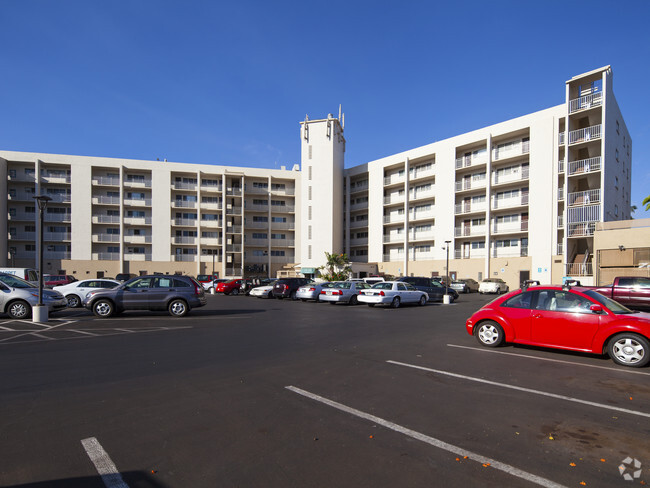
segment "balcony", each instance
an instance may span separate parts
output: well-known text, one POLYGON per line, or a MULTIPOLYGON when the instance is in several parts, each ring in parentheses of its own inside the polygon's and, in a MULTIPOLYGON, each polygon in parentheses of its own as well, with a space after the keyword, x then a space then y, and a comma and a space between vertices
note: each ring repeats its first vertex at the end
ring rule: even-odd
POLYGON ((197 207, 197 202, 195 201, 175 200, 172 200, 171 205, 172 208, 188 208, 193 209, 197 207))
POLYGON ((568 224, 568 228, 567 233, 568 237, 586 237, 593 236, 595 230, 596 222, 582 222, 580 223, 574 223, 568 224))
POLYGON ((604 93, 600 92, 595 93, 583 96, 576 99, 570 100, 569 105, 569 112, 570 114, 578 111, 585 110, 598 106, 602 105, 603 94, 604 93))
POLYGON ((398 174, 400 173, 397 173, 384 177, 384 186, 386 186, 403 183, 405 182, 405 175, 404 173, 398 174))
POLYGON ((568 175, 570 176, 578 174, 584 174, 593 172, 600 171, 601 167, 601 156, 592 158, 569 162, 569 168, 568 175))
POLYGON ((273 239, 272 237, 271 242, 271 246, 274 247, 294 247, 295 245, 295 240, 293 239, 273 239))
POLYGON ((570 277, 581 276, 593 276, 593 268, 592 263, 566 263, 566 276, 572 276, 570 277))
POLYGON ((226 189, 226 195, 231 196, 242 196, 242 189, 239 187, 231 187, 226 189))
POLYGON ((473 203, 471 202, 463 202, 465 203, 455 204, 455 214, 458 215, 473 213, 480 212, 484 212, 487 210, 487 206, 486 202, 473 203))
POLYGON ((464 168, 486 164, 487 160, 485 156, 478 157, 470 156, 463 156, 455 159, 455 168, 458 169, 464 168))
POLYGON ((44 221, 47 222, 64 222, 66 223, 71 222, 71 214, 69 213, 62 214, 58 213, 54 213, 50 214, 45 214, 44 217, 44 221))
POLYGON ((129 253, 124 255, 124 260, 127 261, 151 261, 152 257, 152 253, 129 253))
POLYGON ((527 206, 529 202, 529 195, 523 195, 515 198, 509 198, 499 199, 495 197, 492 197, 492 204, 491 206, 492 210, 511 208, 522 206, 527 206))
POLYGON ((195 245, 197 240, 197 236, 172 236, 172 243, 174 244, 178 244, 195 245))
POLYGON ((601 138, 601 124, 596 125, 592 126, 582 129, 575 130, 569 132, 569 145, 576 144, 586 142, 597 139, 601 138))
POLYGON ((177 262, 195 262, 196 260, 197 255, 191 254, 173 254, 175 255, 171 255, 171 260, 177 262))
POLYGON ((504 224, 506 223, 499 224, 493 221, 492 228, 492 234, 496 235, 520 233, 528 231, 528 221, 522 221, 518 222, 510 223, 504 224))
POLYGON ((269 205, 253 204, 246 203, 245 208, 246 211, 269 212, 269 205))
POLYGON ((242 232, 242 226, 232 225, 225 227, 225 232, 232 234, 241 234, 242 232))
POLYGON ((418 169, 418 167, 412 168, 409 171, 409 179, 412 181, 418 179, 423 179, 435 176, 435 171, 432 163, 431 167, 424 169, 418 169))
POLYGON ((383 243, 387 244, 396 243, 404 243, 405 239, 405 238, 404 234, 400 234, 392 233, 391 234, 385 235, 383 237, 383 243))
POLYGON ((129 180, 128 175, 123 184, 125 188, 151 188, 152 184, 152 180, 147 178, 139 179, 129 180))
POLYGON ((492 184, 496 186, 509 183, 518 182, 524 181, 529 179, 529 168, 528 167, 524 168, 517 168, 517 171, 514 171, 510 174, 501 174, 497 171, 493 172, 492 177, 492 184))
POLYGON ((512 246, 510 247, 496 247, 491 250, 491 257, 495 258, 508 257, 528 257, 528 246, 512 246))
POLYGON ((242 215, 242 213, 243 207, 239 206, 235 206, 227 205, 226 208, 226 215, 242 215))
POLYGON ((33 173, 17 173, 13 175, 9 173, 7 177, 8 181, 13 181, 35 183, 35 177, 33 173))
POLYGON ((150 244, 152 241, 152 236, 148 235, 125 235, 124 238, 124 243, 131 244, 150 244))
POLYGON ((568 193, 568 206, 586 205, 595 204, 600 202, 600 189, 593 189, 595 190, 590 190, 578 192, 568 193))
POLYGON ((557 221, 557 225, 558 229, 563 229, 564 227, 564 216, 562 215, 558 215, 557 221))
POLYGON ((558 161, 558 174, 560 174, 564 173, 565 169, 565 160, 563 159, 558 161))
POLYGON ((559 187, 558 190, 557 197, 558 201, 564 201, 564 187, 559 187))
POLYGON ((242 251, 242 244, 226 244, 226 252, 235 253, 241 253, 242 251))
POLYGON ((124 205, 126 206, 143 207, 148 206, 149 208, 152 204, 152 200, 150 198, 146 199, 133 199, 125 198, 124 201, 124 205))
POLYGON ((408 235, 409 241, 429 241, 435 239, 435 233, 432 231, 417 231, 411 230, 408 235))
POLYGON ((469 226, 455 227, 455 237, 464 237, 481 236, 485 236, 486 231, 487 227, 486 225, 471 225, 469 226))
POLYGON ((177 219, 172 219, 171 224, 177 226, 188 226, 195 227, 197 224, 197 219, 181 218, 175 218, 177 219))
POLYGON ((121 201, 121 197, 109 196, 93 196, 92 198, 92 202, 93 204, 116 205, 120 205, 121 201))
POLYGON ((530 153, 530 142, 521 140, 510 144, 506 144, 506 148, 501 148, 497 147, 493 148, 492 153, 492 160, 497 161, 520 156, 530 153))
POLYGON ((91 258, 95 261, 99 260, 116 261, 120 260, 120 253, 115 253, 102 252, 98 253, 93 253, 91 258))
POLYGON ((171 188, 177 190, 196 190, 198 185, 197 182, 186 182, 176 181, 171 183, 171 188))
MULTIPOLYGON (((295 222, 271 222, 271 228, 274 230, 294 230, 295 228, 295 222)), ((264 228, 268 228, 268 226, 265 222, 265 227, 261 227, 264 228)), ((247 224, 247 227, 253 227, 249 224, 247 224)))
POLYGON ((204 237, 200 238, 200 244, 204 246, 221 246, 223 242, 222 238, 211 238, 204 237))
POLYGON ((99 243, 121 243, 121 236, 118 234, 92 234, 92 242, 99 243))
POLYGON ((121 220, 120 216, 104 215, 93 215, 92 218, 92 223, 102 223, 119 224, 121 220))
POLYGON ((456 249, 454 252, 454 259, 484 259, 487 254, 485 248, 481 249, 462 249, 464 250, 456 249))
POLYGON ((43 237, 45 241, 70 241, 71 239, 71 233, 65 232, 44 232, 43 237))
POLYGON ((60 174, 56 173, 50 174, 42 172, 40 178, 41 182, 48 183, 53 183, 51 184, 58 183, 69 184, 71 181, 71 176, 68 174, 60 174))
POLYGON ((151 225, 152 223, 152 218, 150 217, 124 217, 123 222, 126 225, 151 225))
POLYGON ((101 176, 97 177, 92 177, 92 185, 97 186, 104 186, 119 187, 120 183, 120 178, 116 176, 101 176))
POLYGON ((362 246, 367 246, 368 244, 368 238, 361 238, 357 239, 350 239, 350 245, 351 247, 362 246))
POLYGON ((472 190, 481 189, 486 188, 487 184, 486 179, 475 180, 469 179, 471 178, 467 178, 460 181, 455 181, 455 191, 458 192, 472 190))
POLYGON ((223 187, 222 185, 207 185, 202 183, 200 187, 202 192, 221 192, 223 187))
POLYGON ((560 132, 558 135, 558 144, 560 145, 564 145, 565 143, 565 132, 560 132))
POLYGON ((368 220, 366 219, 367 220, 362 220, 350 222, 350 228, 359 228, 368 227, 368 220))

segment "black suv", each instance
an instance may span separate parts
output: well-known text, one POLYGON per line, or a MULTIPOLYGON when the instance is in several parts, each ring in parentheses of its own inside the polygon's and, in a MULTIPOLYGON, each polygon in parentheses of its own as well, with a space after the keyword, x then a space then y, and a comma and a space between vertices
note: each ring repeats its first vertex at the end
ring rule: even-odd
POLYGON ((431 278, 423 277, 399 277, 396 281, 406 282, 412 285, 417 289, 426 292, 429 296, 429 300, 438 301, 443 301, 446 289, 451 302, 457 300, 459 295, 456 291, 451 288, 447 288, 438 281, 431 278))
POLYGON ((167 310, 173 317, 181 317, 187 314, 192 308, 204 306, 206 302, 203 286, 190 276, 172 275, 150 275, 133 278, 114 289, 90 292, 84 301, 84 306, 99 317, 105 318, 126 310, 167 310))
POLYGON ((306 278, 283 278, 276 281, 273 287, 272 293, 274 297, 279 299, 286 298, 291 298, 292 300, 296 300, 296 295, 298 288, 310 282, 310 280, 306 278))

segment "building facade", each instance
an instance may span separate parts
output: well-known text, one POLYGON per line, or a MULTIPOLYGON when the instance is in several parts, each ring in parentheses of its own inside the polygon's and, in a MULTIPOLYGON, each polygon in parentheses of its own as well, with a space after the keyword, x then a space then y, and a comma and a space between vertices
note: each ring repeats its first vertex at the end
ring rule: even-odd
POLYGON ((211 273, 213 269, 222 276, 274 276, 281 270, 313 276, 325 262, 325 252, 348 253, 358 274, 421 275, 446 275, 475 278, 502 277, 512 288, 526 278, 558 283, 564 276, 579 277, 583 283, 593 282, 594 234, 597 223, 630 218, 631 140, 613 93, 611 67, 605 67, 568 79, 564 104, 346 169, 343 114, 315 120, 306 119, 300 124, 301 168, 276 170, 0 151, 0 168, 6 172, 5 191, 0 229, 9 239, 0 243, 0 259, 16 266, 34 267, 38 210, 32 197, 43 194, 54 198, 45 210, 44 249, 45 272, 65 271, 79 276, 153 272, 211 273))

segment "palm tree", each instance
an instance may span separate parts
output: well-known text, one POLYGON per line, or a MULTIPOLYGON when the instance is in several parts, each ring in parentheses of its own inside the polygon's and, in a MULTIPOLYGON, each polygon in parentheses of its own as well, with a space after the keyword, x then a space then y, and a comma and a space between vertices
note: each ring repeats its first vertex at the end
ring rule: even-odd
POLYGON ((348 279, 351 269, 348 257, 345 253, 338 254, 325 252, 327 264, 318 268, 321 272, 321 276, 327 281, 343 281, 348 279))
POLYGON ((642 205, 645 205, 645 209, 646 211, 650 211, 650 195, 643 200, 642 205))

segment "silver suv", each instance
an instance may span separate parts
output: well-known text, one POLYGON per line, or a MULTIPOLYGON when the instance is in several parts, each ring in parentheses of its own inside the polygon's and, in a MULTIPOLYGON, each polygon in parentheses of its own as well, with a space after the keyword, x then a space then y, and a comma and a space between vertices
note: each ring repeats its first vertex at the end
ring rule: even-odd
MULTIPOLYGON (((38 288, 37 286, 14 275, 5 273, 0 273, 0 312, 7 313, 12 319, 26 319, 32 316, 32 307, 38 304, 38 288)), ((49 312, 60 310, 67 307, 67 301, 61 293, 51 290, 43 289, 43 305, 48 306, 49 312)))
POLYGON ((173 275, 150 275, 133 278, 119 286, 112 289, 88 293, 84 301, 84 306, 99 317, 106 318, 123 311, 130 310, 167 310, 173 317, 181 317, 187 314, 192 308, 204 306, 206 302, 204 290, 201 284, 189 276, 173 275))

